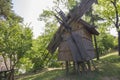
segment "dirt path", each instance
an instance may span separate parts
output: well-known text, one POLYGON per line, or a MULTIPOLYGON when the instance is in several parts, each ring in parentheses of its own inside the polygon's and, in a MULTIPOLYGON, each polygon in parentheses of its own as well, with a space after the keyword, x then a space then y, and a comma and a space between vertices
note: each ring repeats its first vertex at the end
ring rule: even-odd
POLYGON ((32 75, 35 74, 37 75, 38 73, 38 75, 41 74, 42 74, 48 71, 57 70, 62 70, 62 68, 46 68, 48 69, 43 69, 43 70, 31 73, 18 75, 19 76, 15 76, 15 80, 19 80, 19 78, 24 77, 24 79, 27 75, 27 77, 32 75))

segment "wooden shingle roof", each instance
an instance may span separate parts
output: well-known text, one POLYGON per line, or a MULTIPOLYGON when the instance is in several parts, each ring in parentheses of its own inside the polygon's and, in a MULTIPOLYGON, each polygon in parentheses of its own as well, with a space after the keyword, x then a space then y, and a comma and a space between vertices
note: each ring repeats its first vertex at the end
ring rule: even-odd
POLYGON ((85 26, 86 30, 88 30, 90 33, 95 35, 99 35, 99 33, 95 28, 95 26, 91 25, 85 21, 81 19, 78 21, 85 26))

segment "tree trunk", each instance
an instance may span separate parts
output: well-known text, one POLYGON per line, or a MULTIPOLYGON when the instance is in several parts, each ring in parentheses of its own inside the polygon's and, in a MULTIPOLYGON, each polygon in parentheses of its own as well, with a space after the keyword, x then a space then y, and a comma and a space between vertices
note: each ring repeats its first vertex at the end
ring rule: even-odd
POLYGON ((7 78, 7 80, 14 80, 14 69, 13 69, 8 73, 7 78))
POLYGON ((118 54, 120 57, 120 31, 118 31, 118 54))
POLYGON ((96 55, 97 60, 99 60, 99 54, 97 45, 96 36, 94 34, 94 41, 95 45, 96 55))
POLYGON ((9 70, 7 63, 7 61, 4 55, 2 53, 2 55, 4 62, 6 69, 9 70))

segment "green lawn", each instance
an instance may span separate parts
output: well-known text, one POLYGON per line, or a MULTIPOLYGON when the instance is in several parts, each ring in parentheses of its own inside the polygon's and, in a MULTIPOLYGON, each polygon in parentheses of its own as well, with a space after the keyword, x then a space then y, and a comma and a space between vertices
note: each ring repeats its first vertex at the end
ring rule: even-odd
POLYGON ((94 61, 97 68, 97 70, 90 72, 86 73, 88 74, 81 75, 73 74, 75 73, 71 72, 67 75, 65 74, 65 70, 57 70, 47 71, 32 75, 24 77, 20 79, 17 80, 120 80, 120 57, 119 57, 117 52, 113 52, 115 53, 109 53, 108 55, 101 57, 101 60, 97 61, 96 60, 94 61))

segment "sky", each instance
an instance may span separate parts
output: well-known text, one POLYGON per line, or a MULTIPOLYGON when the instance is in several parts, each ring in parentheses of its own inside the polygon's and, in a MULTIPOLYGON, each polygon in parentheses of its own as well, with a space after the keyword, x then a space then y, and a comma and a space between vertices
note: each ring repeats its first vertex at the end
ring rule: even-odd
POLYGON ((29 25, 30 24, 29 28, 30 27, 31 27, 33 31, 33 34, 34 38, 37 38, 40 34, 44 32, 44 23, 42 21, 38 21, 38 19, 41 12, 42 14, 43 9, 46 9, 52 7, 53 3, 52 4, 53 0, 14 0, 12 1, 13 5, 13 9, 16 14, 20 16, 24 19, 24 23, 25 25, 28 24, 29 25))
MULTIPOLYGON (((33 31, 33 38, 37 38, 40 34, 44 32, 44 24, 45 26, 44 22, 40 21, 38 21, 38 19, 41 12, 42 14, 43 9, 51 8, 53 5, 53 0, 14 0, 12 1, 13 5, 13 9, 15 12, 17 14, 22 17, 23 17, 25 26, 26 24, 30 24, 29 28, 30 27, 31 27, 33 31)), ((112 35, 116 36, 117 34, 115 29, 112 29, 111 32, 112 35)))

